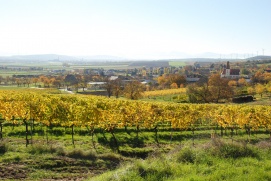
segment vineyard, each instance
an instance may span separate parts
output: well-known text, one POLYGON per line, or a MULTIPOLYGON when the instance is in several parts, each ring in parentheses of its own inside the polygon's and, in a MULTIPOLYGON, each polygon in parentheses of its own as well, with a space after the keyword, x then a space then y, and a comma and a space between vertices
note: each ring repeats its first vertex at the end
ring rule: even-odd
POLYGON ((117 146, 117 140, 114 134, 116 130, 132 128, 138 133, 142 130, 153 130, 157 133, 159 129, 176 130, 190 130, 194 132, 199 127, 206 127, 212 131, 212 137, 220 130, 222 135, 224 130, 230 130, 233 137, 235 131, 244 129, 249 136, 253 130, 263 129, 270 134, 271 124, 270 106, 229 105, 201 104, 153 103, 141 101, 120 100, 94 96, 63 95, 37 91, 2 91, 0 99, 0 113, 2 118, 1 127, 1 139, 3 135, 2 131, 5 124, 13 125, 24 125, 26 133, 26 145, 28 145, 32 127, 35 125, 45 125, 49 130, 59 126, 72 128, 72 136, 74 127, 87 127, 92 136, 97 129, 111 133, 117 146))
MULTIPOLYGON (((149 156, 157 154, 156 152, 169 154, 181 145, 189 144, 195 148, 187 153, 182 149, 183 154, 187 154, 192 165, 195 158, 195 149, 208 140, 216 140, 216 138, 223 138, 232 142, 253 144, 270 139, 271 119, 270 106, 250 105, 237 104, 233 105, 219 104, 183 104, 164 102, 135 101, 129 100, 94 96, 63 94, 56 90, 30 89, 22 90, 0 91, 0 155, 4 155, 0 159, 0 178, 20 179, 24 178, 41 179, 58 179, 74 178, 80 180, 97 175, 112 169, 116 169, 120 162, 125 162, 130 159, 143 158, 148 160, 149 156)), ((203 153, 197 159, 204 158, 209 154, 225 154, 235 158, 243 155, 254 156, 254 152, 250 148, 236 147, 237 153, 225 153, 221 150, 216 150, 220 147, 231 151, 224 142, 214 141, 219 146, 212 146, 205 152, 202 148, 196 153, 203 153)), ((133 165, 132 168, 138 169, 140 177, 144 180, 149 180, 140 173, 149 172, 149 164, 143 167, 139 165, 133 165)), ((172 160, 168 160, 168 166, 171 170, 175 167, 172 160)), ((114 174, 108 178, 101 177, 101 180, 119 180, 111 178, 117 176, 114 174)), ((153 163, 160 163, 167 162, 164 158, 159 158, 153 163)), ((174 173, 160 171, 166 175, 174 173)), ((134 172, 129 171, 127 177, 134 172)), ((150 175, 155 174, 150 170, 150 175)), ((153 166, 154 170, 159 168, 153 166)), ((166 168, 161 165, 161 169, 166 168)))
POLYGON ((184 88, 180 88, 176 89, 170 89, 160 90, 150 91, 146 91, 144 92, 143 97, 152 97, 159 96, 172 95, 181 94, 186 92, 186 89, 184 88))

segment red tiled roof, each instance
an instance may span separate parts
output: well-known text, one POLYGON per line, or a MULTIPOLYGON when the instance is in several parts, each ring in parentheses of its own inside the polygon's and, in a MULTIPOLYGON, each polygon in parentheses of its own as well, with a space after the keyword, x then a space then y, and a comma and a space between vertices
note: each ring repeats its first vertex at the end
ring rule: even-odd
POLYGON ((239 75, 240 73, 240 69, 230 69, 230 75, 239 75))
MULTIPOLYGON (((240 69, 230 69, 230 75, 239 75, 240 73, 240 69)), ((226 69, 223 69, 223 70, 222 74, 225 75, 226 73, 226 69)))

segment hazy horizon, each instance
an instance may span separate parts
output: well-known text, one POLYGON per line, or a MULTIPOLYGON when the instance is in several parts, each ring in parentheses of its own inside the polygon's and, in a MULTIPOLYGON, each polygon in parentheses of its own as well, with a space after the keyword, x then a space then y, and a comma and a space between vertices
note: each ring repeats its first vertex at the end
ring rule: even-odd
POLYGON ((117 0, 60 0, 56 1, 52 0, 43 1, 39 0, 12 0, 6 1, 0 0, 0 21, 1 25, 0 34, 0 56, 43 54, 56 54, 74 56, 91 56, 104 55, 132 59, 151 59, 182 58, 190 55, 195 56, 210 52, 216 54, 214 58, 228 58, 233 57, 243 58, 261 55, 271 55, 271 26, 269 22, 271 18, 271 0, 229 0, 225 1, 217 0, 170 0, 166 1, 160 0, 137 0, 133 1, 117 0))

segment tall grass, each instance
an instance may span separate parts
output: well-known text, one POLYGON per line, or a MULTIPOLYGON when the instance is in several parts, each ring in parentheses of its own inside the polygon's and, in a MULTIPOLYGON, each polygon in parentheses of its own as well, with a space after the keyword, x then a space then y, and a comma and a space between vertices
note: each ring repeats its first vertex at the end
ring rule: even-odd
POLYGON ((260 151, 256 147, 233 143, 229 143, 218 140, 213 140, 211 142, 194 147, 185 144, 182 148, 178 147, 174 150, 168 153, 157 156, 151 156, 144 160, 139 160, 134 163, 130 163, 113 172, 108 172, 97 177, 92 178, 89 180, 100 181, 119 180, 124 181, 128 180, 135 181, 154 181, 195 180, 271 180, 271 158, 265 156, 269 153, 260 151))
POLYGON ((6 142, 0 141, 0 155, 3 154, 5 154, 7 152, 8 148, 8 146, 6 142))

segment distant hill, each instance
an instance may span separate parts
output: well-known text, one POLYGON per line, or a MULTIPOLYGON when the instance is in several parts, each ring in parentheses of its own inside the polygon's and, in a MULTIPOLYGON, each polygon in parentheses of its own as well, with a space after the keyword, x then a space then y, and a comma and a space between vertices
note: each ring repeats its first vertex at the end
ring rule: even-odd
POLYGON ((70 56, 63 55, 51 54, 41 54, 37 55, 24 55, 8 56, 4 56, 0 57, 0 60, 4 60, 17 61, 50 61, 55 60, 53 61, 64 60, 74 60, 78 59, 78 58, 70 56))
MULTIPOLYGON (((219 58, 219 55, 214 53, 208 52, 210 53, 205 53, 199 54, 196 56, 197 58, 190 56, 186 55, 188 56, 185 58, 168 58, 152 60, 151 59, 144 61, 143 60, 145 59, 138 60, 134 59, 130 59, 114 56, 106 55, 84 56, 72 56, 53 54, 46 54, 26 55, 4 56, 0 56, 0 61, 54 61, 90 61, 94 62, 119 61, 131 61, 135 62, 136 61, 140 63, 138 64, 144 64, 147 66, 146 62, 152 62, 151 64, 159 62, 159 64, 162 64, 169 61, 177 61, 198 62, 214 62, 225 61, 229 60, 230 61, 251 60, 271 60, 271 56, 259 56, 251 57, 246 59, 230 58, 219 58), (208 57, 209 58, 204 58, 204 57, 208 57)), ((174 56, 169 56, 170 55, 169 53, 168 57, 177 57, 178 53, 175 52, 174 56)), ((133 63, 130 65, 134 66, 138 66, 133 63)), ((166 67, 165 63, 163 66, 166 67)))
POLYGON ((79 56, 78 58, 86 60, 93 60, 102 61, 115 60, 119 61, 120 60, 126 60, 125 58, 117 57, 117 56, 101 55, 97 55, 93 56, 79 56))
POLYGON ((271 56, 266 56, 260 55, 262 56, 257 56, 248 58, 245 60, 271 60, 271 56))
POLYGON ((131 62, 129 66, 130 67, 144 67, 148 68, 153 67, 169 67, 169 62, 167 61, 134 61, 136 62, 131 62))
POLYGON ((1 55, 0 60, 11 61, 77 61, 81 60, 88 61, 106 61, 113 60, 111 61, 118 60, 116 61, 125 60, 124 58, 119 58, 121 57, 103 55, 91 56, 72 56, 53 54, 39 54, 35 55, 25 55, 7 56, 2 56, 1 55))

